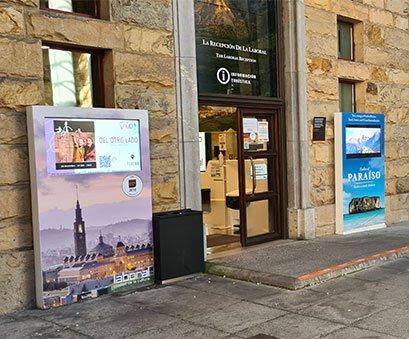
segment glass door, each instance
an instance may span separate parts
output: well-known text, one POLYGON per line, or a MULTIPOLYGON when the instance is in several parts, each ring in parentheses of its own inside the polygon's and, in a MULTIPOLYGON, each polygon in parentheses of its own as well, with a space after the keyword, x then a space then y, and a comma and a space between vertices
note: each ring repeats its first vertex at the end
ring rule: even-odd
POLYGON ((282 209, 280 205, 281 200, 280 193, 280 159, 279 110, 239 109, 239 131, 238 135, 239 157, 240 216, 241 224, 241 243, 245 246, 268 241, 282 237, 282 229, 280 213, 282 209))

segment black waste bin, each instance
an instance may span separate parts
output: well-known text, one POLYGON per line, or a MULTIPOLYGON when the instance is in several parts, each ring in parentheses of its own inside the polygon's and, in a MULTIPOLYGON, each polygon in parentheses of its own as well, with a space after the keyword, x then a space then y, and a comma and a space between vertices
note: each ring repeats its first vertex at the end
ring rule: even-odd
POLYGON ((162 281, 202 272, 204 272, 205 267, 204 262, 204 250, 203 223, 202 212, 189 209, 174 211, 157 213, 153 214, 154 250, 155 281, 160 283, 162 281))

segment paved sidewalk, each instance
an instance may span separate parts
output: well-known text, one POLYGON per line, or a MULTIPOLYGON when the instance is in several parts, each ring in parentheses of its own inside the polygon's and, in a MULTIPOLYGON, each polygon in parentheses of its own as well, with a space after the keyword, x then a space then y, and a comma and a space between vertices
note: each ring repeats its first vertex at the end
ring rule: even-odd
POLYGON ((33 310, 0 317, 0 333, 3 338, 185 338, 266 338, 407 338, 409 332, 409 258, 405 256, 400 259, 316 286, 297 291, 292 291, 207 275, 202 275, 195 278, 164 287, 122 296, 109 296, 47 311, 33 310))
POLYGON ((405 223, 382 229, 346 235, 340 235, 324 237, 318 239, 305 241, 285 241, 268 243, 260 246, 237 250, 233 250, 231 255, 211 260, 207 264, 207 272, 213 274, 247 281, 258 282, 263 284, 291 289, 297 289, 312 285, 340 276, 367 268, 380 263, 398 258, 409 252, 409 224, 405 223))

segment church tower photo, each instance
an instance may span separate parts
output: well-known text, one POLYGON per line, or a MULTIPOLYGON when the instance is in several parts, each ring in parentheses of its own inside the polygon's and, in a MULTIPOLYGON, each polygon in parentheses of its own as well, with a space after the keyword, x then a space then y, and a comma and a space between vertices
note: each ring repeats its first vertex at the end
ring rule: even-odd
POLYGON ((82 212, 78 198, 78 192, 77 194, 77 199, 75 213, 74 232, 74 240, 75 256, 79 256, 86 255, 87 253, 86 245, 86 241, 85 224, 82 218, 82 212))

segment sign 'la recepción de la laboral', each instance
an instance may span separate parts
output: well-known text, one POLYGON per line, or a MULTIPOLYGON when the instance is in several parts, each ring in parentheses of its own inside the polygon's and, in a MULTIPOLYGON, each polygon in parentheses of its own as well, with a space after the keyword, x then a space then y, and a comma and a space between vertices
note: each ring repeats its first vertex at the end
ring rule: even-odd
POLYGON ((336 225, 337 233, 350 233, 377 228, 385 226, 385 177, 384 134, 384 114, 352 113, 335 113, 335 120, 336 187, 336 225))
POLYGON ((226 0, 221 6, 210 2, 196 2, 195 6, 196 14, 196 40, 199 94, 214 94, 277 97, 277 91, 276 42, 274 12, 268 2, 264 1, 243 2, 231 0, 226 0), (220 14, 220 6, 225 7, 223 14, 220 14), (264 17, 260 23, 260 17, 264 17))

